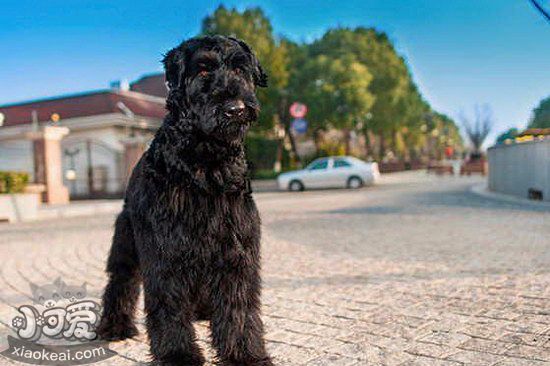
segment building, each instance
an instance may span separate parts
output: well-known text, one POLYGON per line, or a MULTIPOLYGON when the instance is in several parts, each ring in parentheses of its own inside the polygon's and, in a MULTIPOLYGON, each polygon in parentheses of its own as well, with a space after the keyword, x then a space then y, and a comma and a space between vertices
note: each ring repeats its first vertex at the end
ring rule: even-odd
POLYGON ((142 77, 130 85, 130 90, 134 91, 163 98, 164 100, 167 96, 167 87, 166 89, 164 74, 162 73, 156 73, 154 74, 149 74, 142 77))
POLYGON ((162 74, 145 76, 131 85, 130 90, 112 89, 75 94, 23 102, 0 106, 3 122, 0 128, 0 170, 26 171, 30 173, 33 180, 37 180, 37 155, 32 133, 53 125, 68 128, 69 133, 60 141, 63 180, 64 184, 69 190, 71 198, 79 198, 120 196, 133 166, 160 125, 165 114, 165 88, 162 74))

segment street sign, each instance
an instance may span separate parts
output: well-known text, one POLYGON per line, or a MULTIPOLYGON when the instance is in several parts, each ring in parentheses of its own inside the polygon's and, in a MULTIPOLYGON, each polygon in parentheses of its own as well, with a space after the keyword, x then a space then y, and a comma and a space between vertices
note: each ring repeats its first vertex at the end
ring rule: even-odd
POLYGON ((297 102, 293 102, 289 109, 290 115, 294 118, 304 118, 306 115, 308 110, 306 105, 302 103, 297 102))
POLYGON ((298 134, 304 134, 307 130, 307 121, 302 118, 297 118, 292 121, 292 129, 298 134))

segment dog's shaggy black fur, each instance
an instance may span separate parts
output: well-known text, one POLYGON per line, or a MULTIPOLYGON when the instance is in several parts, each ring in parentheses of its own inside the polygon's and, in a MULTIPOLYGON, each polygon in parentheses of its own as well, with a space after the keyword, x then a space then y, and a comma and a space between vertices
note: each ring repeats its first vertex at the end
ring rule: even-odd
POLYGON ((164 365, 202 365, 205 361, 196 342, 192 321, 202 319, 210 319, 213 345, 220 365, 273 365, 264 347, 263 327, 260 315, 260 218, 250 192, 243 146, 243 141, 250 123, 257 119, 259 106, 255 93, 256 86, 266 86, 266 77, 253 53, 244 42, 231 37, 213 36, 192 39, 169 51, 164 60, 169 93, 167 101, 167 116, 149 148, 135 168, 127 189, 123 211, 117 219, 107 270, 110 278, 103 297, 104 312, 97 333, 105 340, 121 340, 138 334, 133 319, 141 281, 144 286, 146 321, 153 363, 164 365))

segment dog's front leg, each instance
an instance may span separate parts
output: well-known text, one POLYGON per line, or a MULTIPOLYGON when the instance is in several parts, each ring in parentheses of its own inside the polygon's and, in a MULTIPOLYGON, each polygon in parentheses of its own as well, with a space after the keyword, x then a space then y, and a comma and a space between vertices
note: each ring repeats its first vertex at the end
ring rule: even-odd
POLYGON ((134 313, 139 294, 140 281, 139 270, 139 262, 135 247, 135 243, 132 225, 128 212, 124 211, 117 217, 112 245, 107 265, 107 272, 109 276, 109 281, 105 289, 103 297, 103 312, 100 324, 96 331, 99 337, 105 340, 114 341, 133 337, 139 333, 134 324, 134 313))
POLYGON ((191 322, 192 318, 191 309, 188 299, 183 297, 183 293, 190 293, 185 291, 187 285, 182 278, 176 278, 174 274, 162 269, 159 264, 154 270, 150 270, 144 277, 144 285, 146 322, 150 343, 150 347, 154 365, 182 365, 189 366, 204 365, 204 359, 196 342, 195 331, 191 322))
POLYGON ((216 348, 220 365, 227 366, 273 366, 272 362, 265 349, 263 324, 260 315, 260 283, 259 270, 255 265, 250 267, 238 267, 230 269, 226 268, 215 275, 214 286, 212 292, 213 312, 211 322, 212 338, 214 347, 216 348))

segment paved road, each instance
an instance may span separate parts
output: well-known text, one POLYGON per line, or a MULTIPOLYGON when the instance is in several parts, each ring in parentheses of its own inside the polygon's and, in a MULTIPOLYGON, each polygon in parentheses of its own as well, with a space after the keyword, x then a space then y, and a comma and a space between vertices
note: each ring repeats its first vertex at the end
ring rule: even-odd
MULTIPOLYGON (((480 178, 442 178, 407 173, 389 176, 381 186, 357 191, 322 191, 298 193, 262 193, 256 195, 264 223, 264 314, 269 348, 279 365, 549 365, 550 359, 550 212, 530 206, 498 202, 473 195, 467 189, 480 178)), ((105 281, 102 269, 112 230, 113 215, 79 218, 0 227, 1 288, 0 295, 0 336, 3 349, 12 317, 16 315, 15 306, 29 302, 29 281, 42 284, 61 276, 68 282, 88 282, 92 293, 98 294, 105 281)), ((105 363, 125 365, 148 360, 146 338, 142 332, 138 339, 112 345, 119 355, 105 363)), ((210 355, 207 324, 198 323, 202 345, 210 355)))

